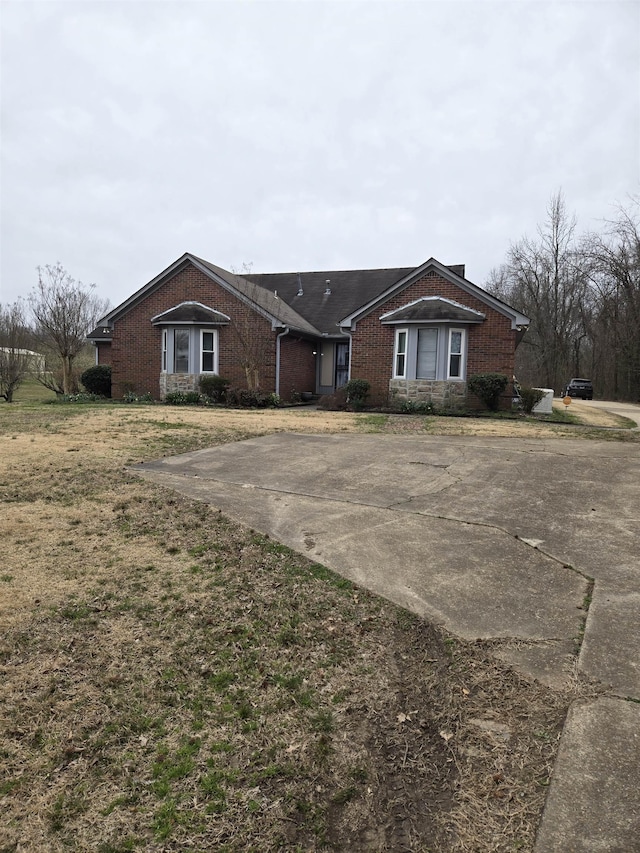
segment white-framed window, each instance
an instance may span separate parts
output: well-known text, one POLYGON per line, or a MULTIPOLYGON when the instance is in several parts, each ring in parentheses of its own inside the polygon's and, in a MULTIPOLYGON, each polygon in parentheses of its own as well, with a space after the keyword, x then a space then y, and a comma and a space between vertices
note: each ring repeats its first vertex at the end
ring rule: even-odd
POLYGON ((451 327, 445 324, 422 326, 411 326, 404 328, 396 328, 394 351, 393 378, 412 379, 464 381, 466 375, 466 363, 467 329, 451 327))
POLYGON ((202 329, 200 332, 200 372, 205 373, 218 373, 218 361, 217 330, 208 330, 202 329))
POLYGON ((178 374, 218 373, 219 351, 219 333, 217 328, 204 328, 196 326, 187 325, 179 327, 167 327, 162 330, 161 343, 161 367, 163 373, 178 374))
POLYGON ((396 329, 394 360, 394 378, 405 378, 406 372, 407 338, 408 334, 406 329, 396 329))
POLYGON ((448 359, 448 379, 463 379, 465 335, 463 329, 455 329, 451 328, 449 332, 448 359))
POLYGON ((189 329, 173 329, 173 342, 174 346, 173 359, 173 373, 180 374, 185 374, 189 373, 189 357, 190 351, 189 342, 190 336, 189 329))
POLYGON ((437 375, 438 329, 433 327, 426 327, 417 330, 417 351, 416 378, 423 379, 431 379, 435 380, 437 375))

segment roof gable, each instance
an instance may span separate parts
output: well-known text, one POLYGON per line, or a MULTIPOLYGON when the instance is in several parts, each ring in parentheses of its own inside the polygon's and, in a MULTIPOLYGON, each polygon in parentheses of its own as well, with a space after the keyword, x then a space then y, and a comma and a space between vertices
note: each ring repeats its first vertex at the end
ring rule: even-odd
POLYGON ((445 266, 435 259, 431 258, 394 284, 390 288, 342 319, 339 325, 344 329, 354 329, 356 322, 374 310, 396 294, 400 292, 425 275, 430 272, 434 272, 457 286, 462 290, 510 319, 512 329, 516 329, 529 324, 529 318, 456 273, 453 268, 445 266))

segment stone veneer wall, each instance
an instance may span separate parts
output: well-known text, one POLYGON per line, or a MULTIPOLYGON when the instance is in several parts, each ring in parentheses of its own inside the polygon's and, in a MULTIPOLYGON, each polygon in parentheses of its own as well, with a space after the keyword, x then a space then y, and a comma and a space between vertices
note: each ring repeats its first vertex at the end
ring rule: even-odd
POLYGON ((449 409, 464 408, 466 404, 466 382, 441 381, 420 379, 411 380, 405 379, 391 379, 389 383, 390 399, 397 402, 407 400, 417 402, 426 402, 431 401, 435 406, 449 409))
POLYGON ((160 387, 160 399, 164 400, 167 393, 174 393, 178 392, 183 393, 199 391, 199 384, 200 374, 175 374, 161 373, 159 381, 160 387))

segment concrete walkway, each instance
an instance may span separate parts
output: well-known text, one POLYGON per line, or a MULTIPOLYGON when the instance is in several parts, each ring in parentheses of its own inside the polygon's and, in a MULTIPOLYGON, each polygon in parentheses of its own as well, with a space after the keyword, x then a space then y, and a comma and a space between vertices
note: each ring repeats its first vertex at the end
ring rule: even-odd
POLYGON ((601 683, 604 693, 595 701, 574 705, 569 714, 536 846, 536 853, 597 851, 640 852, 640 444, 580 440, 358 435, 311 435, 277 434, 135 466, 141 476, 213 505, 356 582, 448 628, 462 638, 493 638, 497 656, 553 687, 563 685, 575 670, 575 648, 585 630, 577 664, 582 674, 601 683))

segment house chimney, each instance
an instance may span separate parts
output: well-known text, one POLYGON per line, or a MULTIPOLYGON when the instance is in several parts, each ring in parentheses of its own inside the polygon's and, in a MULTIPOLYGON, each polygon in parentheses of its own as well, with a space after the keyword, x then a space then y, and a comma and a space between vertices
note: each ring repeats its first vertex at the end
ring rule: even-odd
POLYGON ((297 296, 301 298, 304 294, 301 279, 300 273, 298 273, 298 289, 297 296))
POLYGON ((331 295, 330 281, 328 278, 325 283, 326 285, 324 295, 331 295))

